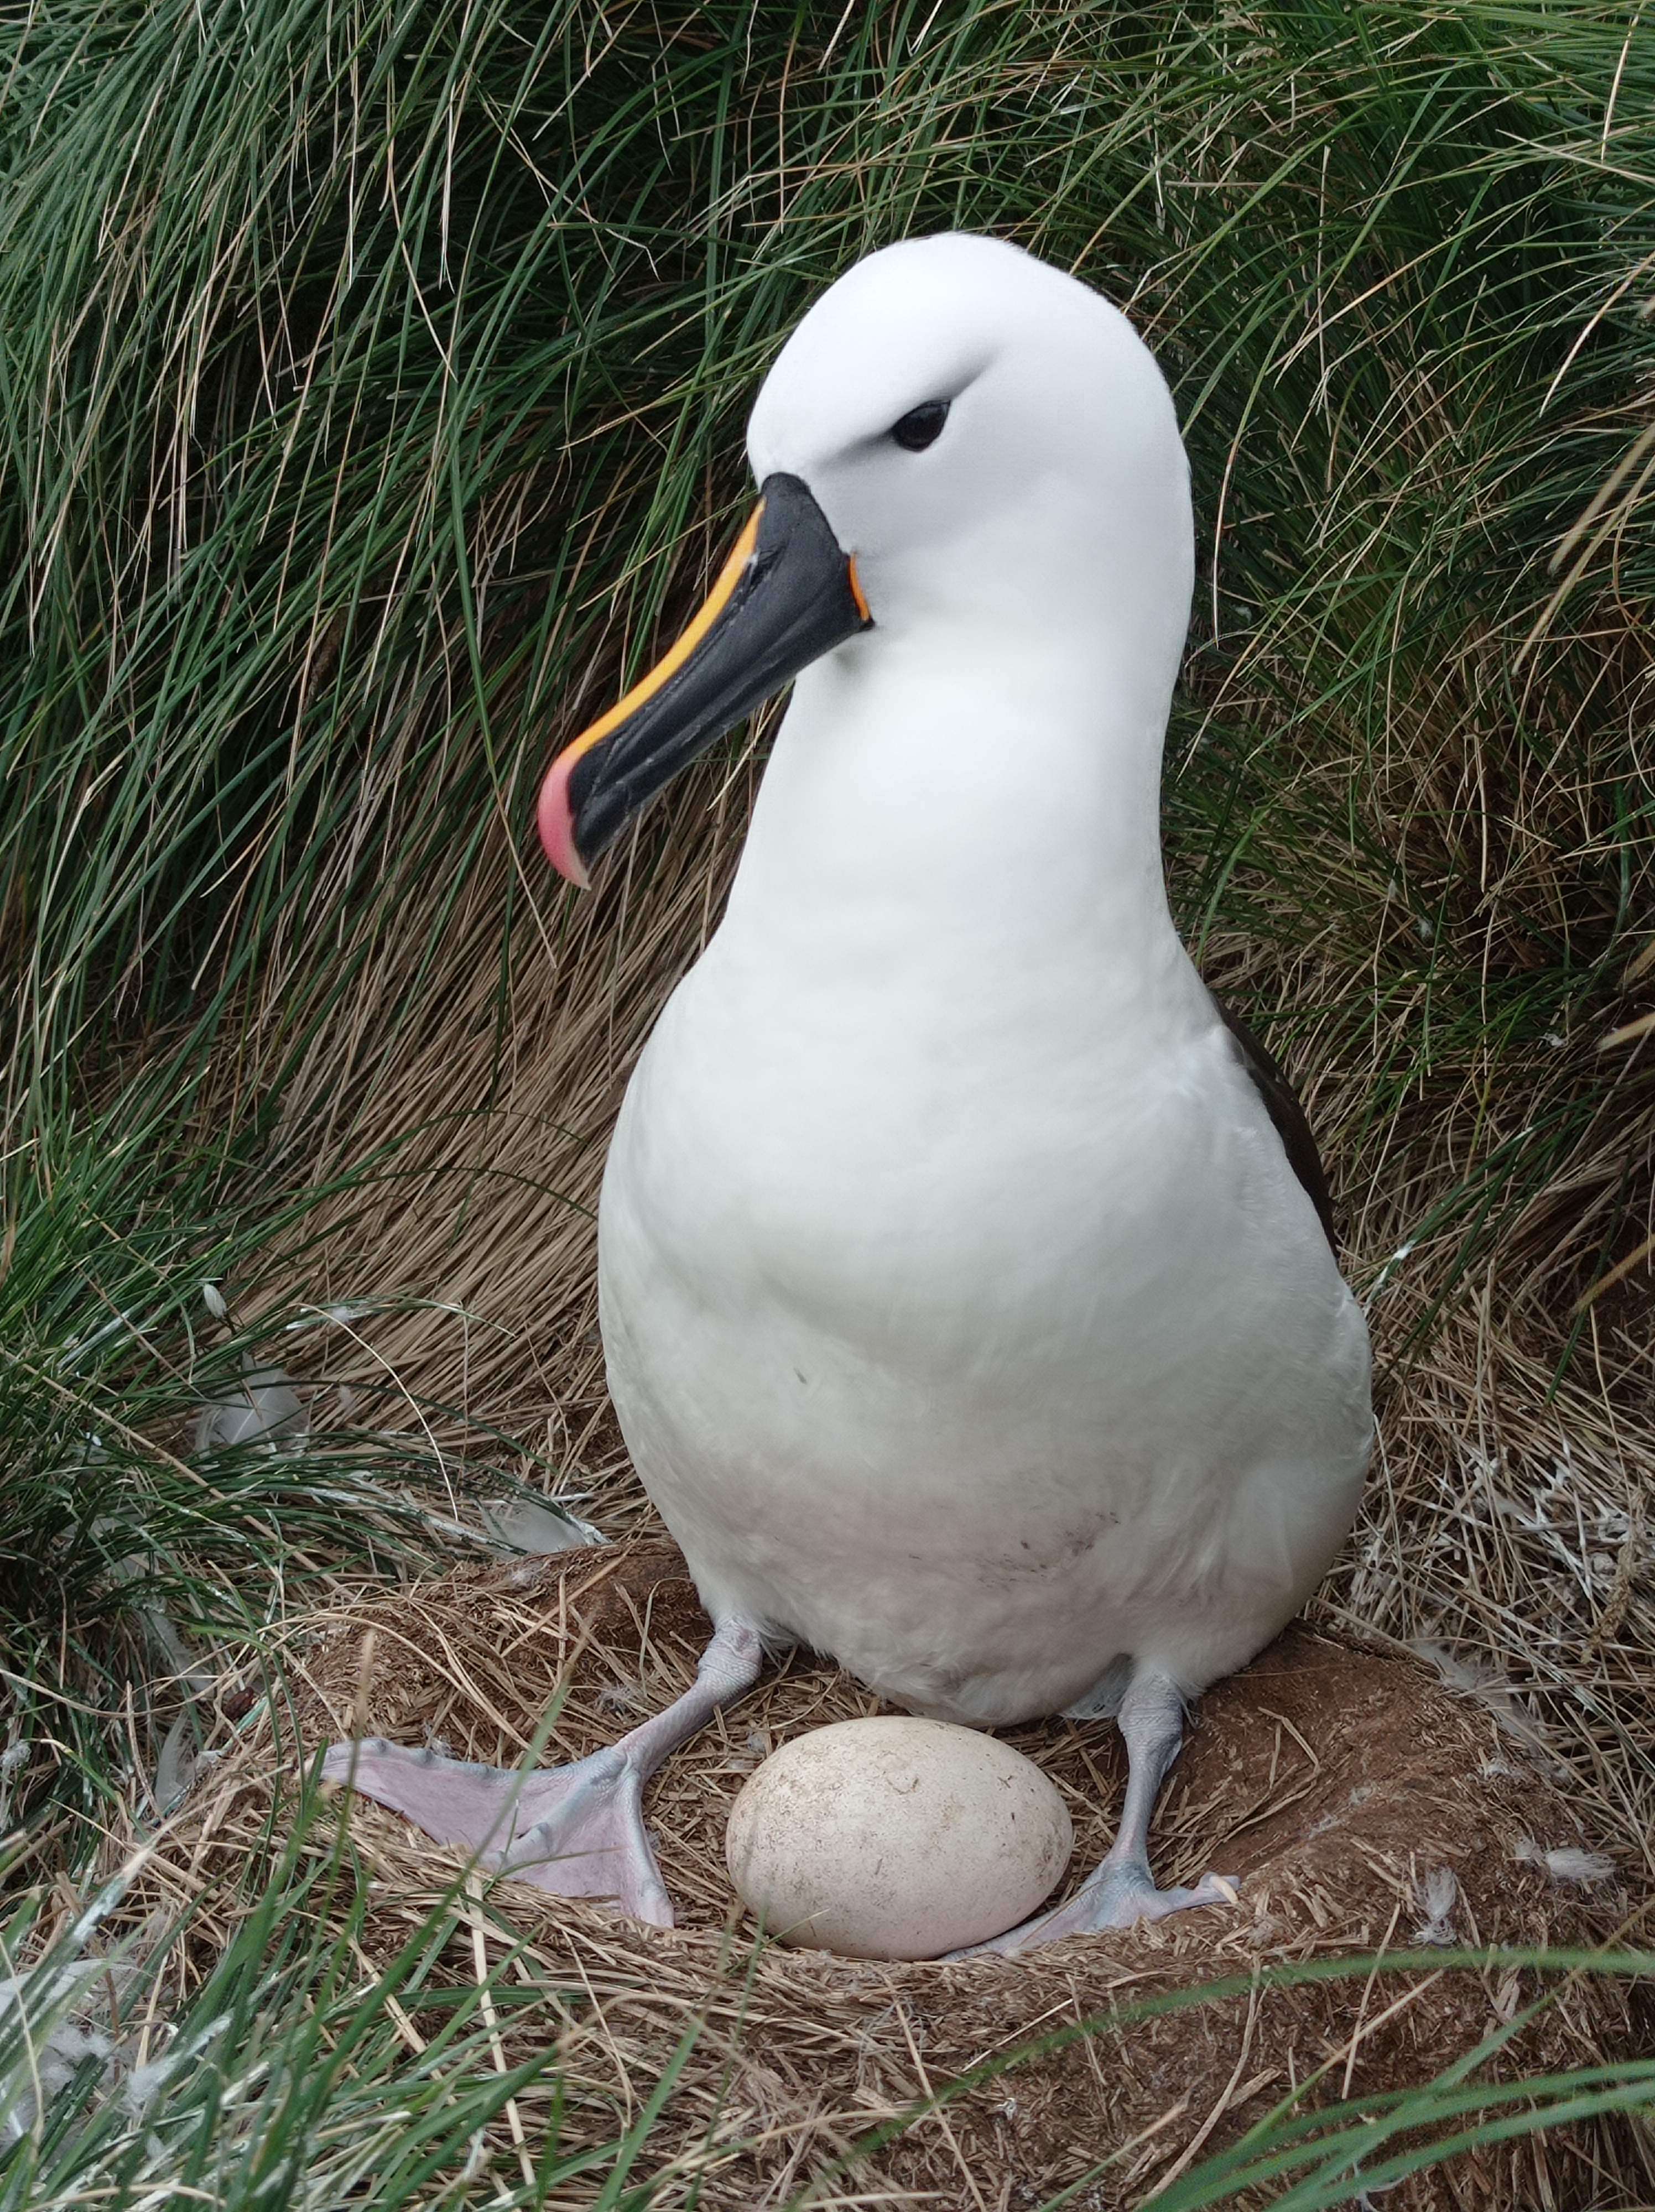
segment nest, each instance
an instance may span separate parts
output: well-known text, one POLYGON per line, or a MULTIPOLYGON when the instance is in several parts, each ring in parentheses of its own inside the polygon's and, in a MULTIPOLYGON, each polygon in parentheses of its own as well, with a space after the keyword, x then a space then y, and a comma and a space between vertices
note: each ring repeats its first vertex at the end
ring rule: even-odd
MULTIPOLYGON (((1440 1944, 1587 1947, 1607 1940, 1626 1916, 1629 1875, 1597 1855, 1542 1748, 1414 1658, 1294 1626, 1245 1671, 1207 1694, 1158 1813, 1153 1850, 1159 1880, 1188 1881, 1212 1865, 1242 1877, 1242 1905, 1053 1945, 1015 1960, 890 1966, 762 1944, 743 1921, 723 1866, 724 1822, 746 1774, 784 1737, 884 1708, 850 1677, 800 1654, 670 1760, 646 1806, 680 1925, 664 1932, 504 1881, 477 1908, 478 1943, 526 1938, 516 1969, 540 1994, 508 2032, 508 2058, 555 2042, 563 2088, 563 2143, 605 2142, 635 2118, 690 2029, 694 2044, 633 2178, 660 2177, 657 2203, 742 2212, 787 2203, 812 2179, 819 2204, 912 2203, 1007 2212, 1077 2185, 1082 2207, 1138 2205, 1313 2076, 1324 2100, 1423 2082, 1537 1994, 1536 1977, 1507 1970, 1377 1971, 1355 1979, 1261 1985, 1259 1970, 1363 1951, 1440 1944), (857 2157, 858 2141, 985 2063, 989 2075, 857 2157), (1140 2001, 1234 1977, 1243 1986, 1226 1997, 1144 2017, 1140 2001), (1058 2041, 995 2073, 1024 2045, 1058 2041)), ((279 1710, 222 1685, 216 1760, 160 1842, 131 1902, 137 1910, 196 1904, 211 1950, 214 1869, 261 1847, 300 1760, 334 1737, 366 1730, 500 1764, 520 1760, 562 1692, 546 1759, 583 1756, 685 1688, 709 1627, 678 1553, 649 1539, 561 1559, 462 1571, 338 1607, 301 1625, 291 1653, 294 1700, 279 1710)), ((1590 2122, 1463 2157, 1416 2177, 1386 2198, 1394 2205, 1564 2208, 1641 2201, 1635 2142, 1590 2122)), ((352 1801, 350 1828, 376 1881, 363 1954, 387 1957, 463 1863, 374 1804, 352 1801)), ((1053 1719, 1009 1735, 1061 1790, 1074 1820, 1076 1883, 1108 1848, 1125 1780, 1113 1727, 1053 1719)), ((1586 1976, 1570 1979, 1495 2062, 1507 2076, 1587 2063, 1648 2036, 1622 1985, 1586 1976)))

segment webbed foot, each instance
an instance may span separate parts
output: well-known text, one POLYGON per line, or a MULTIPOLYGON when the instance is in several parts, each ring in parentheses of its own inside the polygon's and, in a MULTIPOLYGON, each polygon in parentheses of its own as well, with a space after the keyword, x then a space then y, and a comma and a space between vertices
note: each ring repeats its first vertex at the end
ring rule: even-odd
POLYGON ((976 1947, 948 1955, 958 1958, 988 1954, 1014 1954, 1068 1936, 1121 1929, 1195 1907, 1238 1903, 1238 1882, 1232 1878, 1208 1872, 1194 1887, 1156 1888, 1148 1863, 1147 1843, 1152 1811, 1159 1788, 1182 1741, 1183 1699, 1173 1679, 1155 1667, 1135 1667, 1119 1705, 1118 1723, 1128 1754, 1128 1785, 1115 1844, 1098 1870, 1068 1901, 976 1947))
POLYGON ((332 1746, 323 1762, 323 1780, 348 1786, 402 1814, 435 1840, 467 1848, 484 1866, 563 1896, 612 1899, 621 1911, 655 1925, 672 1926, 674 1914, 641 1815, 643 1774, 619 1745, 563 1767, 524 1772, 460 1761, 376 1740, 332 1746))
POLYGON ((760 1670, 763 1644, 755 1625, 733 1617, 720 1621, 698 1666, 695 1684, 666 1709, 610 1747, 566 1766, 525 1771, 464 1762, 375 1739, 333 1745, 323 1761, 323 1780, 346 1785, 401 1813, 436 1841, 462 1845, 490 1870, 510 1875, 557 1895, 612 1899, 623 1912, 657 1926, 672 1927, 674 1913, 642 1820, 642 1786, 668 1755, 696 1733, 721 1705, 751 1688, 760 1670))
POLYGON ((1238 1885, 1232 1877, 1208 1873, 1194 1887, 1157 1889, 1147 1867, 1105 1863, 1070 1900, 995 1937, 952 1956, 963 1957, 994 1953, 1009 1956, 1070 1935, 1123 1929, 1143 1920, 1157 1920, 1188 1909, 1213 1905, 1233 1905, 1238 1902, 1238 1885))

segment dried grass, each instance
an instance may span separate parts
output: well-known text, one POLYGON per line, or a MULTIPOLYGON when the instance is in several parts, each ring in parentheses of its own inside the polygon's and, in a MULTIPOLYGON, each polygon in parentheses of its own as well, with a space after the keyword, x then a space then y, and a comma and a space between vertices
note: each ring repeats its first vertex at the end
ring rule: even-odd
MULTIPOLYGON (((564 2151, 630 2125, 692 2023, 695 2047, 648 2141, 647 2171, 670 2178, 656 2202, 740 2209, 781 2205, 812 2174, 823 2204, 882 2202, 999 2208, 1038 2203, 1116 2154, 1076 2201, 1099 2208, 1136 2204, 1323 2068, 1322 2096, 1372 2094, 1428 2078, 1536 1994, 1531 1975, 1377 1971, 1359 1980, 1262 1987, 1261 1972, 1358 1950, 1445 1943, 1593 1946, 1622 1923, 1637 1874, 1624 1864, 1589 1887, 1555 1879, 1542 1855, 1599 1841, 1592 1824, 1477 1698, 1450 1694, 1421 1662, 1296 1629, 1207 1700, 1157 1823, 1162 1877, 1185 1880, 1212 1863, 1243 1876, 1243 1908, 1059 1945, 1020 1960, 895 1966, 755 1946, 723 1873, 722 1826, 745 1774, 782 1737, 879 1707, 853 1680, 800 1656, 666 1766, 647 1805, 682 1925, 662 1932, 504 1882, 472 1915, 484 1947, 527 1938, 515 1971, 540 1999, 504 2036, 507 2063, 554 2037, 565 2087, 564 2151), (855 2142, 982 2063, 1088 2019, 1106 2024, 950 2101, 839 2181, 825 2178, 855 2142), (1119 2007, 1233 1975, 1242 1986, 1227 2000, 1109 2026, 1119 2007)), ((688 1683, 707 1625, 676 1552, 648 1540, 566 1562, 462 1571, 385 1596, 342 1602, 289 1639, 295 1703, 231 1722, 246 1700, 227 1684, 214 1742, 222 1755, 152 1861, 128 1910, 203 1904, 196 1947, 203 1966, 228 1936, 213 1876, 230 1859, 265 1849, 272 1791, 294 1779, 295 1755, 360 1726, 496 1761, 525 1756, 551 1699, 566 1692, 545 1757, 579 1757, 688 1683)), ((1630 2203, 1638 2149, 1621 2127, 1568 2130, 1428 2174, 1394 2200, 1409 2206, 1630 2203)), ((350 1826, 379 1888, 361 1943, 365 1964, 391 1954, 462 1863, 374 1805, 356 1805, 350 1826)), ((1125 1778, 1112 1728, 1055 1721, 1015 1733, 1064 1794, 1076 1824, 1075 1880, 1106 1846, 1125 1778)), ((1640 2032, 1615 1984, 1579 1978, 1500 2055, 1496 2075, 1590 2063, 1640 2032)), ((520 2103, 526 2128, 545 2123, 538 2088, 520 2103)))

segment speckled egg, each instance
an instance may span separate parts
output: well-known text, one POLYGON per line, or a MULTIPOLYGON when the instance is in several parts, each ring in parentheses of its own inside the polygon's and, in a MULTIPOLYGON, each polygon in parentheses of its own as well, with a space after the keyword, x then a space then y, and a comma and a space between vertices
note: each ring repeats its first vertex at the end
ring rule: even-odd
POLYGON ((726 1857, 737 1892, 769 1932, 786 1942, 856 1957, 922 1960, 999 1935, 1035 1911, 1057 1885, 1073 1850, 1072 1823, 1056 1788, 1031 1761, 998 1739, 958 1725, 896 1716, 837 1723, 794 1740, 769 1757, 746 1782, 730 1814, 726 1857))

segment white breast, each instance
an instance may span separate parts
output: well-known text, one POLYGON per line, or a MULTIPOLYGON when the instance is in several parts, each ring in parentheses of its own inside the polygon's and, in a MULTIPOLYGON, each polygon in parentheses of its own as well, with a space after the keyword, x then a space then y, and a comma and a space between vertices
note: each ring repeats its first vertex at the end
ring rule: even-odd
POLYGON ((603 1324, 615 1402, 641 1477, 684 1548, 709 1606, 739 1609, 833 1655, 887 1696, 945 1717, 999 1723, 1060 1708, 1086 1693, 1120 1652, 1157 1658, 1191 1690, 1245 1662, 1303 1602, 1351 1522, 1369 1443, 1366 1332, 1260 1103, 1181 952, 1159 977, 1153 1023, 1074 1023, 950 1006, 924 972, 857 970, 853 988, 824 961, 812 980, 739 929, 721 938, 672 1000, 632 1082, 611 1152, 600 1214, 603 1324))

